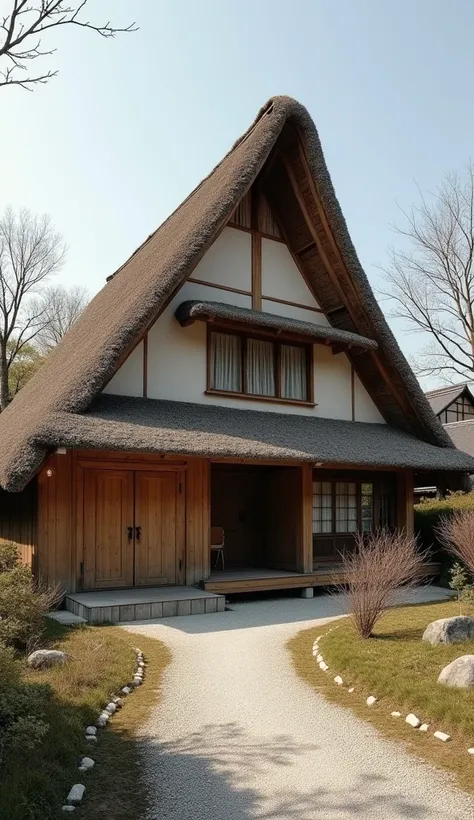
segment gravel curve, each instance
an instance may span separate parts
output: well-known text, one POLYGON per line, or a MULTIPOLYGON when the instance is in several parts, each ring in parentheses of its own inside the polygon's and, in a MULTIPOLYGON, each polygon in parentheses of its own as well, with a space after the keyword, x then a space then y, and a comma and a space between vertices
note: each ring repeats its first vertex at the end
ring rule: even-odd
MULTIPOLYGON (((151 801, 146 820, 347 820, 393 820, 402 818, 474 820, 474 799, 454 787, 447 776, 406 753, 402 747, 381 737, 376 730, 348 711, 326 701, 298 677, 292 667, 286 643, 299 630, 326 622, 340 612, 340 602, 326 595, 311 599, 287 598, 236 604, 226 613, 169 619, 126 626, 128 630, 162 640, 172 650, 173 659, 165 674, 163 696, 144 730, 141 748, 144 770, 151 788, 151 801)), ((418 591, 418 597, 437 598, 437 590, 418 591)))

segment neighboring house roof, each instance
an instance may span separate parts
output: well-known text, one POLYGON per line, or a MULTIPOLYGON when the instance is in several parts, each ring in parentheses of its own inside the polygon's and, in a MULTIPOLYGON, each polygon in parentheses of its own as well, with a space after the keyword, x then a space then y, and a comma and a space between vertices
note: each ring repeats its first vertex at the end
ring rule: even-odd
POLYGON ((453 385, 442 388, 435 389, 427 392, 425 394, 435 414, 438 415, 457 399, 465 396, 471 400, 474 405, 474 395, 471 391, 467 383, 460 383, 462 384, 453 385))
POLYGON ((474 419, 468 420, 447 423, 444 426, 455 446, 460 450, 474 457, 474 419))
POLYGON ((304 336, 310 341, 320 341, 347 347, 376 350, 378 346, 376 341, 340 329, 289 318, 265 312, 212 301, 206 301, 189 300, 180 304, 176 311, 176 317, 183 326, 191 324, 197 320, 208 321, 221 320, 244 325, 255 329, 270 330, 276 330, 291 335, 304 336))
POLYGON ((93 403, 89 411, 83 414, 60 412, 51 415, 47 428, 41 430, 40 439, 42 446, 142 451, 173 454, 180 453, 227 458, 307 461, 346 465, 385 466, 422 470, 473 470, 473 459, 453 448, 441 448, 425 442, 386 424, 356 422, 261 411, 235 409, 219 406, 125 397, 102 393, 93 403))
MULTIPOLYGON (((262 108, 253 124, 211 173, 180 206, 130 257, 85 309, 84 313, 0 418, 0 485, 9 490, 21 490, 34 474, 55 442, 50 438, 45 442, 44 431, 50 431, 57 413, 76 415, 85 412, 141 337, 185 281, 225 224, 264 166, 263 189, 304 271, 306 280, 334 327, 375 339, 379 350, 360 352, 351 359, 358 375, 387 422, 443 448, 453 447, 450 439, 433 413, 383 316, 356 254, 328 172, 315 125, 304 107, 289 97, 275 97, 262 108)), ((453 469, 458 455, 445 451, 438 456, 448 469, 453 469)), ((354 436, 347 427, 347 447, 354 436)))

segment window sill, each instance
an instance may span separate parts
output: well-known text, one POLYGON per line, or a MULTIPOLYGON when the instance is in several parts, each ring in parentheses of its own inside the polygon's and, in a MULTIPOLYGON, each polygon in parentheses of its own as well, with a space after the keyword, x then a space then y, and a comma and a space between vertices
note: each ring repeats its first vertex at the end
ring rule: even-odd
POLYGON ((263 396, 251 394, 240 393, 232 391, 224 391, 211 389, 207 389, 204 395, 216 396, 220 396, 253 401, 275 403, 283 405, 288 405, 312 408, 316 407, 317 403, 310 401, 306 401, 269 396, 263 396))

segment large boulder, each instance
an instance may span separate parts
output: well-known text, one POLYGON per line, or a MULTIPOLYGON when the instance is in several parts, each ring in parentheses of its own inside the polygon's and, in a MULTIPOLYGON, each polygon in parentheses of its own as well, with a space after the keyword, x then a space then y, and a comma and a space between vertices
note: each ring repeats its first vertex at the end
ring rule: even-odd
POLYGON ((33 668, 36 669, 48 668, 53 666, 62 665, 67 661, 69 656, 64 652, 57 650, 41 649, 35 651, 28 656, 27 661, 28 665, 33 668))
POLYGON ((428 642, 433 645, 446 644, 453 644, 474 639, 474 618, 460 615, 448 618, 439 619, 431 623, 427 626, 423 635, 422 640, 428 642))
POLYGON ((474 655, 465 655, 456 659, 446 666, 439 675, 438 682, 452 687, 465 688, 469 688, 474 687, 474 655))

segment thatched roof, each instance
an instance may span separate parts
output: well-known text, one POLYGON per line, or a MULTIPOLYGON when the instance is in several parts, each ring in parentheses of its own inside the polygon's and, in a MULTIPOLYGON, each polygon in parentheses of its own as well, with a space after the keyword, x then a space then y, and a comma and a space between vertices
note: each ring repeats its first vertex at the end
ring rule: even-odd
POLYGON ((438 415, 456 400, 463 397, 468 398, 474 405, 474 396, 467 383, 460 383, 462 384, 453 385, 426 392, 426 396, 435 414, 438 415))
POLYGON ((358 465, 440 471, 474 471, 474 459, 453 448, 442 448, 427 443, 389 425, 336 420, 300 415, 238 409, 209 405, 126 397, 103 394, 95 400, 87 414, 78 414, 61 412, 54 414, 40 436, 43 446, 64 446, 69 448, 123 450, 243 459, 259 459, 283 461, 312 462, 335 465, 358 465))
POLYGON ((347 331, 259 311, 218 302, 208 301, 189 300, 180 304, 176 311, 176 317, 183 326, 189 325, 197 320, 208 321, 220 320, 224 322, 231 322, 233 326, 240 325, 257 330, 267 330, 284 332, 287 338, 304 337, 307 341, 319 342, 346 347, 355 347, 367 350, 377 350, 377 342, 347 331))
POLYGON ((357 257, 328 173, 315 124, 304 107, 289 97, 275 97, 263 107, 249 130, 240 138, 223 160, 154 234, 146 240, 94 298, 80 318, 37 373, 0 417, 0 486, 10 490, 23 489, 48 452, 42 433, 49 428, 56 414, 83 414, 131 349, 191 273, 261 171, 262 189, 307 280, 334 327, 376 340, 379 350, 360 353, 352 359, 356 370, 387 422, 442 448, 453 445, 433 413, 384 318, 357 257))

